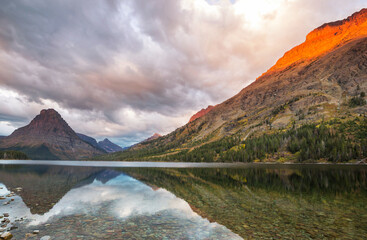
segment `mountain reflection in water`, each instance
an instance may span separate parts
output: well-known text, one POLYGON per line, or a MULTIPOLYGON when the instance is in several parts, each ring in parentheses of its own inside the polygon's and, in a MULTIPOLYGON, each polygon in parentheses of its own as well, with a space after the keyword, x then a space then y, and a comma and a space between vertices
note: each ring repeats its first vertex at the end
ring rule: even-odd
POLYGON ((0 206, 0 213, 8 211, 19 217, 24 216, 29 217, 13 232, 20 239, 33 229, 40 229, 42 234, 52 235, 54 239, 63 239, 63 237, 78 236, 86 238, 129 239, 240 239, 239 235, 244 238, 280 238, 284 239, 325 238, 336 238, 363 239, 367 234, 367 170, 366 166, 282 165, 253 165, 243 168, 107 168, 31 166, 4 166, 0 171, 0 182, 19 196, 8 206, 0 206), (23 187, 18 193, 16 187, 23 187))
POLYGON ((54 239, 65 239, 79 236, 85 239, 105 238, 112 239, 233 239, 242 239, 223 226, 216 223, 212 223, 193 212, 187 202, 164 189, 154 189, 139 181, 118 171, 92 168, 81 168, 77 169, 68 167, 13 167, 0 169, 0 180, 3 184, 4 195, 8 193, 7 188, 16 192, 18 196, 14 197, 14 201, 8 205, 0 207, 1 212, 6 212, 10 214, 10 220, 19 227, 11 232, 18 238, 39 239, 29 234, 35 229, 39 230, 44 235, 50 235, 54 239), (19 222, 14 221, 22 217, 27 220, 19 222), (28 194, 33 191, 39 195, 35 198, 35 194, 28 194), (35 209, 37 213, 32 213, 30 209, 35 209), (63 196, 55 192, 62 192, 63 196), (49 199, 44 203, 43 199, 49 199), (39 205, 45 203, 43 207, 39 205), (49 202, 53 202, 50 206, 49 202))
POLYGON ((327 238, 336 238, 363 239, 367 232, 367 209, 365 205, 367 201, 367 168, 363 166, 309 165, 262 165, 245 168, 230 169, 126 169, 125 172, 143 181, 164 188, 187 201, 200 215, 224 225, 244 238, 265 238, 300 239, 310 238, 314 239, 327 238))

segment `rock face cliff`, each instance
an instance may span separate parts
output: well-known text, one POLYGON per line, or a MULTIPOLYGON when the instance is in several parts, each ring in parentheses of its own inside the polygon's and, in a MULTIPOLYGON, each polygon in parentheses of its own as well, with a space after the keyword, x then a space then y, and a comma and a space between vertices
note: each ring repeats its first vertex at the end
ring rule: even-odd
POLYGON ((211 105, 209 105, 206 109, 202 109, 191 117, 189 121, 190 122, 191 122, 205 115, 209 112, 215 107, 211 105))
POLYGON ((46 110, 42 110, 29 124, 14 131, 11 135, 0 140, 0 149, 10 149, 23 151, 32 159, 48 159, 52 160, 57 159, 79 159, 88 158, 98 154, 102 154, 102 151, 81 140, 70 126, 65 121, 58 112, 53 109, 48 109, 46 110))
MULTIPOLYGON (((142 146, 136 147, 136 152, 146 149, 153 150, 157 157, 182 151, 191 151, 195 148, 234 134, 243 138, 250 133, 261 133, 275 129, 286 128, 292 125, 297 127, 309 123, 336 118, 344 118, 350 116, 358 116, 367 112, 366 105, 353 107, 349 105, 350 100, 367 91, 367 8, 343 20, 325 24, 308 34, 305 42, 289 51, 271 68, 250 85, 243 89, 236 95, 222 103, 201 112, 199 117, 173 132, 142 146)), ((130 148, 128 153, 133 156, 134 148, 130 148)), ((124 159, 123 155, 119 156, 115 155, 115 159, 124 159)))
POLYGON ((85 135, 86 134, 77 133, 77 136, 82 140, 87 143, 88 143, 94 147, 103 151, 103 149, 101 149, 96 140, 97 139, 95 139, 92 137, 85 135))
POLYGON ((275 65, 262 75, 270 74, 276 71, 282 70, 296 63, 311 60, 329 52, 337 47, 342 45, 351 40, 363 37, 367 35, 367 9, 362 9, 362 10, 343 20, 327 23, 317 28, 308 34, 305 42, 285 53, 283 57, 278 60, 275 65))

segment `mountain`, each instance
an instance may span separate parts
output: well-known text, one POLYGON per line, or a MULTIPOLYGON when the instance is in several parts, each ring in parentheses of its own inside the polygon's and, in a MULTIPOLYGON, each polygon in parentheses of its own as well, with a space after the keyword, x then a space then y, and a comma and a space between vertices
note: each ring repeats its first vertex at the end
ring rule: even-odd
MULTIPOLYGON (((137 149, 144 148, 144 146, 150 143, 150 142, 159 138, 163 136, 157 133, 154 133, 154 134, 146 139, 145 139, 142 141, 132 145, 128 147, 123 148, 124 152, 125 151, 129 149, 137 149)), ((117 154, 119 154, 118 152, 117 154)), ((102 158, 103 160, 103 157, 102 158)))
POLYGON ((94 147, 104 152, 109 152, 107 153, 120 151, 124 150, 124 149, 117 145, 113 143, 108 139, 106 138, 102 141, 97 142, 95 139, 89 136, 79 133, 76 134, 80 137, 79 138, 88 143, 94 147))
POLYGON ((77 135, 80 139, 96 148, 104 152, 106 151, 98 144, 98 143, 95 138, 79 133, 77 133, 77 135))
POLYGON ((144 140, 143 142, 147 142, 157 139, 161 137, 161 135, 157 133, 154 133, 152 136, 144 140))
POLYGON ((348 41, 360 38, 367 34, 367 9, 363 9, 359 12, 355 13, 346 19, 325 24, 317 28, 308 34, 305 42, 285 53, 283 57, 278 60, 275 65, 268 70, 264 75, 285 69, 293 64, 316 58, 348 42, 348 41))
POLYGON ((103 141, 99 141, 98 143, 99 147, 103 149, 105 151, 109 153, 123 151, 123 150, 124 149, 119 146, 113 143, 109 140, 106 137, 103 141))
POLYGON ((202 109, 191 117, 189 121, 190 122, 191 122, 205 115, 215 107, 211 105, 209 105, 206 109, 202 109))
POLYGON ((49 109, 43 110, 29 124, 14 131, 11 135, 0 140, 0 149, 5 150, 18 150, 26 153, 29 158, 34 159, 46 159, 50 160, 63 159, 80 159, 87 158, 99 154, 103 154, 103 151, 100 150, 81 140, 71 127, 68 125, 58 112, 53 109, 49 109))
POLYGON ((365 115, 367 111, 365 96, 367 89, 367 8, 360 11, 344 20, 325 24, 308 34, 305 42, 289 51, 272 67, 255 81, 231 98, 211 108, 199 117, 169 134, 143 145, 135 146, 119 154, 106 155, 105 159, 114 160, 141 160, 222 161, 226 160, 235 161, 240 158, 244 161, 252 161, 267 158, 285 158, 289 161, 320 158, 336 160, 367 157, 366 139, 367 121, 365 115), (304 135, 298 134, 292 130, 299 128, 304 135), (309 155, 315 152, 319 154, 316 158, 309 155), (319 131, 320 135, 313 135, 319 131))
POLYGON ((91 137, 80 133, 76 133, 79 138, 85 142, 89 143, 91 145, 96 148, 99 148, 99 146, 96 140, 97 139, 95 139, 91 137))

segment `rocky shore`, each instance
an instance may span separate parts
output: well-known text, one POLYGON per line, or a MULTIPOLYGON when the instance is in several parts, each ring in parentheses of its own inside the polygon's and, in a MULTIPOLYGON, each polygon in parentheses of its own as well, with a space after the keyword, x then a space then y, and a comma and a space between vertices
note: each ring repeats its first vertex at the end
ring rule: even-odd
MULTIPOLYGON (((10 215, 9 213, 5 212, 4 213, 0 213, 0 240, 9 240, 13 238, 13 236, 12 231, 18 229, 19 225, 19 223, 23 222, 26 218, 26 217, 15 218, 11 216, 10 215)), ((15 201, 14 197, 16 196, 15 192, 11 191, 11 192, 5 195, 0 195, 0 204, 4 206, 9 205, 10 205, 15 201)), ((28 237, 39 235, 40 231, 38 230, 34 230, 26 235, 28 237)), ((48 240, 52 239, 48 236, 44 236, 39 239, 43 240, 48 240)), ((14 190, 18 192, 22 191, 22 187, 18 187, 14 189, 14 190)), ((0 186, 0 190, 4 189, 0 186)))

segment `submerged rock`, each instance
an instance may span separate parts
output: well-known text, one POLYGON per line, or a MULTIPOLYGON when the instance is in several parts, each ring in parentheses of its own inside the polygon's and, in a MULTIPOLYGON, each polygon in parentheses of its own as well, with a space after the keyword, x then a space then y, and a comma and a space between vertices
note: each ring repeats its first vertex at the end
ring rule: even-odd
POLYGON ((8 240, 12 238, 13 236, 10 232, 6 232, 2 234, 1 233, 0 239, 3 240, 8 240))

